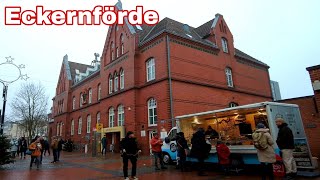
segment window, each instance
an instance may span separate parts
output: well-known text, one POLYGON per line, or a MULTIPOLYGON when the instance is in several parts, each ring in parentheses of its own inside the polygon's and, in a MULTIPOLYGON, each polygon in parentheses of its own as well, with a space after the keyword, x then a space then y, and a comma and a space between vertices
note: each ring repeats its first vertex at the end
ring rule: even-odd
POLYGON ((96 124, 100 123, 100 112, 98 112, 97 115, 97 119, 95 120, 97 120, 96 124))
POLYGON ((78 134, 81 134, 82 128, 82 118, 80 117, 78 121, 78 134))
POLYGON ((91 115, 88 115, 87 118, 87 133, 90 133, 91 127, 91 115))
POLYGON ((115 72, 114 77, 114 92, 117 92, 118 90, 119 82, 119 78, 117 72, 115 72))
POLYGON ((112 88, 113 90, 112 86, 113 88, 113 80, 111 74, 109 77, 109 94, 113 93, 112 92, 112 88))
POLYGON ((89 92, 89 104, 92 103, 92 89, 90 87, 89 92))
POLYGON ((116 59, 114 57, 114 53, 115 52, 111 51, 111 60, 112 60, 116 59))
POLYGON ((120 37, 121 45, 121 55, 124 54, 124 37, 122 33, 120 37))
POLYGON ((72 107, 73 111, 75 108, 76 98, 73 96, 72 107))
POLYGON ((60 122, 60 134, 58 135, 62 136, 63 124, 64 123, 60 122))
POLYGON ((118 126, 123 126, 124 124, 124 106, 123 105, 119 105, 118 108, 118 126))
POLYGON ((225 70, 227 82, 227 84, 229 87, 233 87, 234 85, 233 86, 232 74, 232 70, 230 68, 226 68, 225 70))
POLYGON ((72 118, 71 125, 71 135, 74 135, 74 120, 72 118))
POLYGON ((124 89, 124 71, 122 68, 120 71, 120 89, 124 89))
POLYGON ((83 103, 83 95, 84 94, 80 93, 80 107, 82 107, 83 103))
POLYGON ((59 136, 59 134, 60 126, 59 128, 60 124, 58 122, 57 124, 56 131, 56 135, 59 136))
POLYGON ((238 104, 234 102, 230 102, 232 103, 229 103, 229 107, 234 107, 238 106, 238 104))
POLYGON ((222 46, 223 52, 228 53, 228 47, 227 40, 224 38, 222 38, 222 46))
POLYGON ((101 84, 99 84, 98 87, 98 97, 97 95, 99 101, 101 98, 101 84))
POLYGON ((155 79, 155 62, 154 58, 152 58, 148 60, 146 64, 147 70, 147 81, 150 81, 155 79))
POLYGON ((119 55, 119 48, 117 46, 116 51, 116 56, 118 59, 119 55))
POLYGON ((109 127, 114 127, 114 109, 112 106, 109 110, 109 127))
POLYGON ((149 126, 156 126, 157 124, 157 104, 155 99, 153 98, 151 98, 148 102, 148 112, 149 126))

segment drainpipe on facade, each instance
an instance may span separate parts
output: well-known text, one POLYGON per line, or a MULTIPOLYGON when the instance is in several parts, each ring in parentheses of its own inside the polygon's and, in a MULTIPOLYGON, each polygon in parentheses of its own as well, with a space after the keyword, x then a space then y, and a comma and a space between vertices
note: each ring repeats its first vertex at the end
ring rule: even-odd
POLYGON ((167 56, 168 72, 169 88, 170 104, 170 114, 171 124, 173 128, 174 126, 174 122, 173 117, 174 119, 173 104, 172 87, 171 75, 171 71, 170 56, 170 42, 168 34, 166 37, 167 56))

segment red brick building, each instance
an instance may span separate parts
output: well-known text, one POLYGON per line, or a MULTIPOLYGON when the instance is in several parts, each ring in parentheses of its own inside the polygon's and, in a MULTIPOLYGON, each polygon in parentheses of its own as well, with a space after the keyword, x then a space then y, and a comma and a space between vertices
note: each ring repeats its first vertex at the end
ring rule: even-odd
MULTIPOLYGON (((53 100, 54 113, 54 122, 51 127, 53 132, 65 138, 70 138, 77 143, 90 143, 88 136, 92 137, 92 130, 97 122, 101 122, 110 142, 114 143, 116 147, 121 137, 128 131, 134 131, 142 144, 145 152, 149 149, 149 132, 165 128, 168 132, 173 125, 171 121, 163 121, 180 115, 264 101, 272 100, 269 74, 267 65, 235 48, 233 36, 222 15, 218 14, 213 19, 196 28, 165 17, 157 25, 151 26, 146 25, 140 26, 134 26, 129 24, 110 26, 100 60, 96 59, 91 65, 85 65, 69 61, 68 56, 64 57, 55 96, 53 100)), ((116 7, 121 8, 121 4, 117 3, 116 7)))
POLYGON ((312 96, 301 97, 289 99, 278 101, 279 102, 295 104, 299 105, 300 110, 303 121, 304 126, 308 139, 312 155, 319 158, 320 156, 320 132, 318 128, 320 127, 320 113, 319 115, 320 107, 320 65, 315 66, 306 68, 310 75, 311 82, 313 86, 314 91, 314 95, 312 96))

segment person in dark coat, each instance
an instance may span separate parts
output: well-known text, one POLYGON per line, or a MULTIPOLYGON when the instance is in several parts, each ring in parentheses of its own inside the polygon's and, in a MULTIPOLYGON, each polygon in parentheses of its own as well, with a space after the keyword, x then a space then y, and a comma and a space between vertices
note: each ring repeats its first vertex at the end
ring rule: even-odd
POLYGON ((204 128, 199 128, 197 132, 193 134, 193 136, 191 140, 192 147, 191 152, 192 156, 193 156, 198 159, 199 164, 198 175, 201 176, 206 176, 206 174, 204 172, 205 167, 204 166, 204 160, 209 157, 208 156, 211 149, 211 145, 207 144, 205 138, 205 133, 203 129, 204 128))
POLYGON ((26 151, 28 146, 27 139, 26 141, 25 137, 22 137, 20 142, 19 145, 21 159, 20 157, 21 160, 23 156, 25 160, 26 156, 26 151))
POLYGON ((286 175, 287 179, 292 179, 296 176, 297 172, 296 162, 295 161, 293 155, 293 151, 295 147, 294 144, 294 137, 292 131, 288 126, 288 125, 284 120, 283 118, 277 118, 276 121, 276 125, 277 125, 279 129, 278 136, 276 142, 278 146, 281 151, 283 162, 285 166, 286 170, 286 175))
POLYGON ((50 145, 48 141, 49 140, 44 140, 44 156, 46 156, 46 155, 47 150, 50 157, 50 145))
POLYGON ((102 153, 101 151, 102 155, 105 154, 106 156, 107 146, 107 139, 105 134, 104 136, 101 140, 102 148, 102 153))
POLYGON ((123 171, 125 180, 129 180, 128 173, 128 162, 130 159, 132 166, 132 173, 131 175, 132 179, 138 179, 136 176, 137 161, 138 155, 141 151, 141 150, 138 146, 138 144, 133 132, 131 131, 129 131, 124 139, 122 139, 120 143, 121 155, 123 159, 123 171))
POLYGON ((205 133, 206 137, 207 135, 211 137, 209 138, 219 138, 219 135, 217 131, 215 130, 209 125, 206 132, 205 133))
POLYGON ((187 142, 187 141, 184 136, 184 133, 182 132, 180 132, 177 134, 178 136, 176 140, 177 146, 177 151, 179 159, 179 163, 181 171, 182 172, 186 171, 186 159, 188 152, 189 148, 187 142))
POLYGON ((40 164, 42 164, 43 154, 44 152, 45 142, 43 138, 44 137, 40 137, 40 143, 42 148, 41 149, 40 162, 40 164))
POLYGON ((64 142, 61 137, 60 139, 59 137, 58 142, 58 146, 57 157, 57 161, 61 160, 60 159, 60 154, 62 150, 62 146, 64 143, 64 142))

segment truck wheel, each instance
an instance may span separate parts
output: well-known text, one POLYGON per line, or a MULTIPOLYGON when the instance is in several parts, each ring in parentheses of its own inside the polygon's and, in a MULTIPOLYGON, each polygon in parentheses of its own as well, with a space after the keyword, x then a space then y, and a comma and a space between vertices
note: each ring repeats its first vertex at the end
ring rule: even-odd
POLYGON ((172 162, 170 155, 167 153, 163 153, 163 160, 164 164, 171 164, 172 162))

